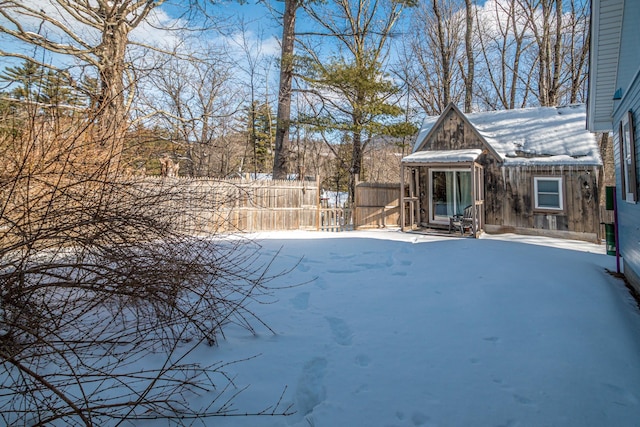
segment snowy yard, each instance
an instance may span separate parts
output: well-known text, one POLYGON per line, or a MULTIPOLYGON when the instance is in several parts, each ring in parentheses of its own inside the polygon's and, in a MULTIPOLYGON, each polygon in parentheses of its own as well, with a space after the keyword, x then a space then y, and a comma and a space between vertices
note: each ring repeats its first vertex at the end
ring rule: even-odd
POLYGON ((210 361, 255 358, 226 368, 238 388, 249 386, 234 402, 238 411, 254 411, 275 403, 286 385, 281 407, 292 403, 297 412, 289 417, 235 417, 212 419, 207 425, 232 426, 633 426, 640 420, 640 314, 622 282, 608 275, 604 269, 615 270, 615 258, 604 255, 604 247, 590 244, 522 236, 491 237, 478 240, 431 237, 386 231, 333 234, 295 232, 258 235, 265 255, 281 252, 276 263, 279 268, 295 265, 297 258, 304 257, 291 274, 279 280, 281 284, 310 283, 276 291, 272 304, 251 305, 277 334, 262 329, 257 337, 231 327, 218 348, 202 346, 193 358, 210 361))

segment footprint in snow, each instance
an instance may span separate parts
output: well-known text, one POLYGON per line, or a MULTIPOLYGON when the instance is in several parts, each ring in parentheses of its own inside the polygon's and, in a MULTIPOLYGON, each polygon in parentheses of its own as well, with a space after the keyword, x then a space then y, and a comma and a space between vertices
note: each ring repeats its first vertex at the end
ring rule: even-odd
POLYGON ((300 310, 305 310, 307 309, 309 305, 309 301, 310 293, 308 292, 303 292, 298 294, 290 300, 291 303, 294 308, 300 310))
POLYGON ((331 252, 330 255, 330 259, 333 260, 346 260, 354 258, 357 255, 353 254, 347 255, 340 254, 333 252, 331 252))
POLYGON ((347 274, 358 273, 363 270, 355 269, 331 269, 326 271, 328 272, 326 273, 337 274, 347 274))
POLYGON ((429 417, 424 414, 420 412, 417 411, 412 414, 411 419, 412 422, 414 426, 421 426, 426 424, 430 419, 429 417))
POLYGON ((332 332, 335 342, 341 345, 346 346, 351 345, 352 341, 352 333, 349 327, 346 322, 342 319, 333 317, 324 317, 328 322, 332 332))
POLYGON ((613 384, 607 383, 603 383, 603 385, 606 388, 616 396, 615 402, 620 405, 625 406, 634 406, 638 404, 638 400, 636 396, 631 392, 613 384))
POLYGON ((326 389, 324 383, 324 378, 327 366, 327 360, 319 357, 311 360, 306 363, 299 378, 296 393, 296 409, 303 417, 311 414, 315 407, 323 402, 326 398, 326 389))
POLYGON ((301 262, 297 265, 296 269, 301 272, 307 272, 312 268, 305 262, 301 262))
POLYGON ((361 367, 367 367, 371 362, 371 358, 368 356, 364 354, 358 354, 356 357, 356 364, 361 367))
POLYGON ((513 394, 513 397, 515 401, 523 405, 531 405, 535 403, 530 399, 524 396, 517 394, 513 394))
POLYGON ((323 290, 325 290, 329 287, 324 279, 320 277, 318 277, 313 281, 314 285, 323 290))

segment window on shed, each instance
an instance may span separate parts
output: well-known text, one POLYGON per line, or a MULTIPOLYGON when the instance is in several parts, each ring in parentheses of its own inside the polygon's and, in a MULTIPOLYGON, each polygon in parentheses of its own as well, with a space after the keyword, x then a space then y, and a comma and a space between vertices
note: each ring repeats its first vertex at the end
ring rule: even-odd
POLYGON ((620 156, 621 174, 623 193, 623 199, 634 204, 637 200, 636 162, 636 153, 633 117, 631 110, 628 113, 623 116, 620 126, 620 133, 619 137, 620 145, 620 156))
POLYGON ((534 184, 535 208, 540 209, 563 210, 563 202, 562 177, 534 177, 534 184))

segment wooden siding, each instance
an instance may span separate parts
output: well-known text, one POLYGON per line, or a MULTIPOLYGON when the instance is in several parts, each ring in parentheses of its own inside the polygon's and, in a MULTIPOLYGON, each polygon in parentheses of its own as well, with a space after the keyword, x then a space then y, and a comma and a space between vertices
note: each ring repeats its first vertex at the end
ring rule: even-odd
POLYGON ((485 166, 485 183, 487 187, 485 194, 485 221, 489 229, 496 229, 505 232, 520 228, 581 233, 588 235, 587 239, 596 241, 600 233, 599 199, 598 188, 598 167, 587 167, 557 166, 553 168, 543 167, 506 167, 493 164, 485 166), (547 177, 562 177, 564 207, 563 211, 541 210, 535 208, 533 177, 547 177))
POLYGON ((448 150, 471 149, 481 149, 485 148, 482 142, 475 131, 452 109, 447 114, 438 129, 435 129, 430 139, 426 141, 425 150, 448 150))
POLYGON ((357 184, 355 196, 356 206, 354 220, 356 228, 372 228, 395 227, 399 226, 400 216, 400 183, 372 183, 362 182, 357 184))

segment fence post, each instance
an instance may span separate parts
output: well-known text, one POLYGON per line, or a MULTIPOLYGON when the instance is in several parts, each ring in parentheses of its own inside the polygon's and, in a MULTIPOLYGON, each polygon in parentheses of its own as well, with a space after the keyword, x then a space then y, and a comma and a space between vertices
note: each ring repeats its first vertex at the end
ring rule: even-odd
POLYGON ((358 229, 357 219, 358 217, 358 205, 359 201, 358 192, 358 188, 360 183, 359 178, 358 176, 355 177, 356 183, 355 181, 354 202, 352 208, 352 213, 353 229, 356 230, 358 229))
POLYGON ((318 191, 316 194, 316 231, 320 231, 320 217, 322 214, 322 210, 321 212, 322 207, 321 196, 320 192, 322 191, 320 187, 320 175, 316 175, 316 189, 317 187, 318 191))

